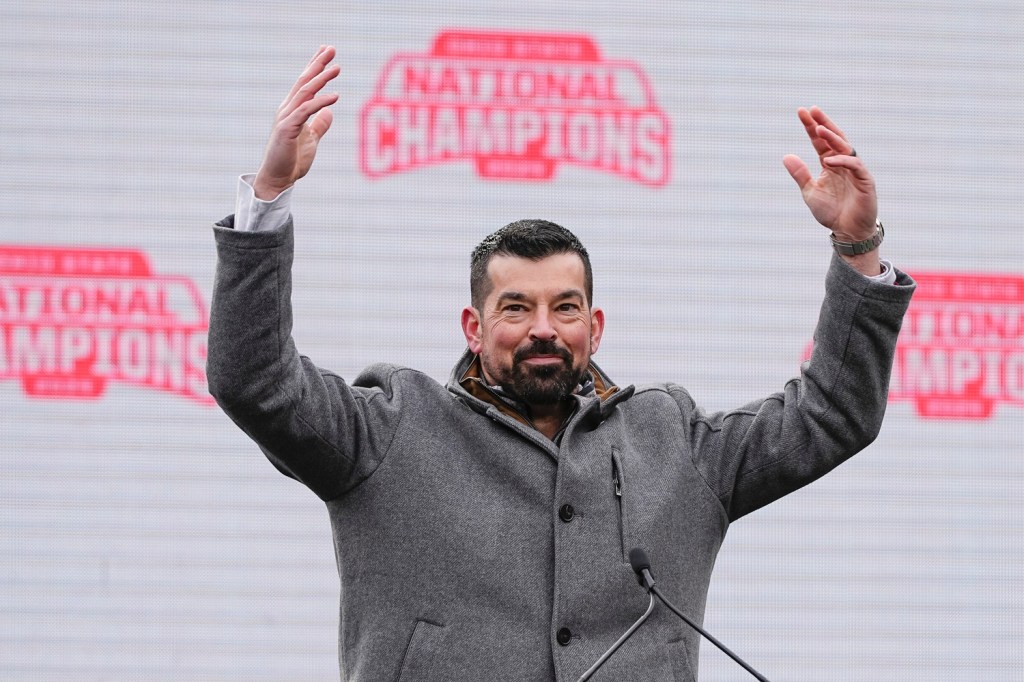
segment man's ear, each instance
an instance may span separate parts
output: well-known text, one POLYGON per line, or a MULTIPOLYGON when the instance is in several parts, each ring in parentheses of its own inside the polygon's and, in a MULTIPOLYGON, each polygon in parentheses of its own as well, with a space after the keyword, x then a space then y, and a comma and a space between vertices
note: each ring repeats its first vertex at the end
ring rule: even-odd
POLYGON ((475 354, 479 354, 482 347, 481 329, 482 323, 479 312, 472 306, 467 306, 462 310, 461 319, 461 325, 470 351, 475 354))
POLYGON ((605 322, 605 317, 602 309, 596 308, 592 310, 591 341, 591 355, 597 352, 603 334, 605 322))

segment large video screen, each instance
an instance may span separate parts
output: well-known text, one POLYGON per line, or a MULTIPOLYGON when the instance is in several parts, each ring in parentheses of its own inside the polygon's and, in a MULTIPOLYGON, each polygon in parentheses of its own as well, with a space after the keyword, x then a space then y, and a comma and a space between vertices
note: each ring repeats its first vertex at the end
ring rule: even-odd
MULTIPOLYGON (((813 220, 780 159, 790 152, 817 164, 795 110, 818 104, 842 127, 877 180, 885 258, 920 282, 900 337, 885 424, 875 443, 828 476, 732 525, 719 556, 708 601, 705 627, 773 680, 1017 680, 1024 665, 1024 266, 1023 7, 1018 2, 669 2, 300 2, 101 2, 6 3, 0 10, 3 86, 0 92, 0 544, 0 677, 7 679, 337 679, 339 584, 327 512, 315 494, 280 474, 216 406, 206 390, 207 328, 216 260, 211 225, 234 210, 238 177, 258 168, 276 108, 318 44, 338 47, 340 100, 312 171, 295 189, 294 337, 302 353, 351 381, 370 363, 385 361, 415 367, 443 382, 465 346, 458 315, 469 302, 469 252, 485 235, 518 218, 548 218, 579 234, 594 260, 595 298, 608 320, 597 363, 620 385, 674 380, 709 410, 732 408, 781 389, 808 353, 831 253, 827 231, 813 220)), ((700 661, 702 680, 739 680, 743 671, 705 642, 700 661)))

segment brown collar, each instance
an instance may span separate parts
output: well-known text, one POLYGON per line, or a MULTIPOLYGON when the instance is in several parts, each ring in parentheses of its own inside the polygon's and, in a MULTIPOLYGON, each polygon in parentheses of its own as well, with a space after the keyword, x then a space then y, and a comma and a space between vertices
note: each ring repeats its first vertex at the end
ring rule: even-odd
MULTIPOLYGON (((527 426, 535 428, 528 416, 523 414, 489 388, 483 378, 482 367, 479 356, 476 356, 458 383, 471 395, 495 407, 502 413, 513 418, 527 426)), ((620 389, 616 386, 607 381, 603 375, 592 363, 589 369, 594 382, 595 394, 602 402, 620 389)))

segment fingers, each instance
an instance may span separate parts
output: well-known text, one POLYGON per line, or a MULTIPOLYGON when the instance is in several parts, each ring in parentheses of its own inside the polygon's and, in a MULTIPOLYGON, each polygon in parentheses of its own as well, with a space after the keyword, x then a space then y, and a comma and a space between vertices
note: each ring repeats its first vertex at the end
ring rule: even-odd
POLYGON ((323 108, 314 115, 314 116, 309 122, 309 130, 314 135, 317 140, 321 139, 330 127, 333 121, 333 114, 331 110, 327 108, 323 108))
POLYGON ((320 45, 317 50, 311 58, 305 67, 307 68, 316 61, 325 50, 333 46, 320 45))
POLYGON ((846 138, 845 134, 832 119, 825 114, 819 107, 813 105, 810 109, 802 108, 798 109, 798 116, 806 131, 819 157, 823 158, 832 154, 852 155, 854 148, 846 138))
POLYGON ((818 132, 820 139, 824 140, 828 143, 830 150, 834 153, 855 156, 853 147, 847 139, 842 134, 822 125, 818 127, 818 132))
POLYGON ((822 159, 822 164, 831 170, 842 169, 850 171, 855 179, 864 183, 873 184, 873 178, 862 161, 859 157, 842 154, 830 156, 822 159))
POLYGON ((787 170, 791 176, 802 190, 812 181, 812 175, 809 169, 802 159, 794 155, 786 155, 783 159, 783 163, 787 170))
POLYGON ((339 75, 340 67, 336 65, 331 65, 297 88, 282 105, 279 111, 279 118, 288 117, 297 108, 316 96, 325 85, 339 75))
POLYGON ((298 130, 308 121, 310 117, 320 112, 326 107, 333 105, 339 98, 338 93, 329 93, 315 96, 304 101, 297 99, 298 105, 277 122, 280 129, 289 129, 298 130))
POLYGON ((299 88, 307 82, 327 64, 334 58, 336 52, 333 46, 327 46, 321 45, 305 67, 286 98, 286 100, 291 99, 299 88))
POLYGON ((815 120, 817 124, 823 126, 828 130, 840 138, 845 139, 845 135, 841 129, 817 106, 812 106, 809 111, 810 116, 815 120))
POLYGON ((335 57, 336 51, 333 46, 322 46, 311 59, 281 104, 278 111, 279 118, 283 118, 289 115, 296 107, 323 88, 326 84, 340 73, 340 67, 329 64, 335 57))
POLYGON ((829 152, 830 148, 827 142, 821 138, 819 131, 820 123, 815 119, 810 110, 801 107, 798 110, 798 116, 819 157, 829 152))

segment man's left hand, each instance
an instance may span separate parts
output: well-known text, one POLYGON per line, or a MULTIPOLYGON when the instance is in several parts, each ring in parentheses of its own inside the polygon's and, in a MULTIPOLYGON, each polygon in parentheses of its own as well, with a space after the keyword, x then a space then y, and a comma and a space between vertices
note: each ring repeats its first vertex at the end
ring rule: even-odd
MULTIPOLYGON (((818 155, 822 170, 817 178, 813 177, 807 165, 796 155, 786 155, 782 162, 800 188, 805 202, 818 222, 830 229, 838 240, 846 242, 858 242, 872 238, 876 231, 877 199, 874 180, 841 129, 818 107, 798 109, 798 115, 818 155)), ((879 270, 877 249, 867 254, 845 258, 865 274, 877 274, 879 270)))

